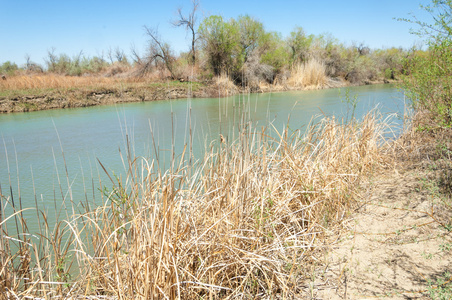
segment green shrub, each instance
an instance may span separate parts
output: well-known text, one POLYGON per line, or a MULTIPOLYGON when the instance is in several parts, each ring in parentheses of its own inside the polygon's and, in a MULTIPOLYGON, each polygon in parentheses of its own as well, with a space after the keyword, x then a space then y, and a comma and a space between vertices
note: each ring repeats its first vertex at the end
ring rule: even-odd
POLYGON ((395 79, 394 72, 394 70, 390 68, 386 68, 388 69, 385 69, 384 74, 384 78, 387 79, 395 79))
POLYGON ((448 127, 452 126, 452 19, 452 0, 432 0, 429 5, 420 5, 421 8, 431 15, 434 21, 433 23, 427 23, 415 17, 412 19, 398 19, 410 23, 417 25, 419 29, 411 31, 415 34, 428 39, 429 45, 429 51, 423 55, 417 55, 405 61, 407 77, 405 75, 402 87, 404 88, 415 109, 429 112, 432 120, 439 126, 443 126, 448 127))
POLYGON ((18 70, 18 66, 16 64, 9 61, 5 61, 0 67, 0 72, 1 74, 12 75, 18 70))
POLYGON ((416 56, 410 59, 407 63, 408 71, 410 75, 404 77, 403 86, 409 99, 410 99, 414 108, 418 110, 425 110, 429 111, 432 118, 441 126, 446 126, 450 127, 452 123, 452 41, 449 39, 443 39, 432 42, 429 51, 426 56, 416 56))

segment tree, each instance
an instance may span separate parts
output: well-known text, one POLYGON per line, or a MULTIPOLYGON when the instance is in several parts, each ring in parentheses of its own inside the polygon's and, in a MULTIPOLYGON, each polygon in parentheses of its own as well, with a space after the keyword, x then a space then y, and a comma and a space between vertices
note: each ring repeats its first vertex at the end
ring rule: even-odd
POLYGON ((51 72, 55 71, 58 60, 58 58, 54 51, 56 50, 53 46, 51 49, 47 50, 47 56, 49 56, 45 59, 44 59, 47 66, 47 70, 50 72, 51 72))
POLYGON ((195 29, 197 21, 197 17, 196 13, 199 7, 199 0, 192 0, 192 9, 188 15, 189 16, 185 16, 182 14, 182 10, 180 7, 178 10, 178 19, 172 22, 173 25, 177 27, 186 27, 184 28, 188 31, 189 29, 192 35, 191 48, 191 60, 193 65, 195 64, 196 60, 196 50, 195 46, 197 39, 196 35, 197 35, 196 29, 195 29))
POLYGON ((116 47, 114 51, 114 55, 117 61, 121 63, 127 63, 127 59, 125 54, 123 50, 118 47, 116 47))
POLYGON ((291 59, 293 63, 297 61, 303 62, 308 59, 309 51, 312 43, 314 39, 314 35, 306 35, 302 27, 297 26, 291 33, 287 41, 288 46, 291 50, 291 59))
POLYGON ((414 15, 411 14, 412 18, 398 18, 398 20, 410 23, 417 25, 418 29, 411 29, 411 33, 415 34, 422 37, 426 37, 431 40, 432 39, 450 39, 452 36, 452 0, 432 0, 431 4, 427 5, 420 5, 420 8, 429 13, 433 19, 433 23, 428 23, 424 21, 420 20, 414 15))
POLYGON ((16 70, 18 70, 18 66, 14 63, 9 61, 7 61, 0 65, 0 73, 5 73, 9 75, 13 75, 16 70))
POLYGON ((142 60, 134 44, 131 44, 130 50, 132 59, 136 64, 141 65, 143 64, 142 60))
POLYGON ((264 35, 263 41, 261 47, 262 54, 261 55, 261 63, 268 65, 274 68, 277 73, 281 71, 283 67, 289 65, 290 56, 289 51, 287 45, 284 41, 280 34, 276 32, 269 32, 264 35))
POLYGON ((150 38, 148 52, 147 62, 144 68, 148 69, 150 65, 160 59, 163 62, 170 73, 172 79, 177 79, 175 72, 175 58, 172 50, 169 44, 163 41, 160 36, 157 29, 144 26, 146 33, 150 38))
POLYGON ((260 45, 265 34, 264 27, 262 23, 247 15, 243 16, 239 16, 236 22, 238 28, 240 39, 239 38, 240 50, 242 55, 243 63, 246 63, 251 53, 257 50, 260 45))
POLYGON ((29 54, 26 54, 25 57, 26 62, 25 66, 25 70, 32 72, 36 72, 41 73, 43 72, 43 68, 39 65, 31 60, 31 58, 29 54))
POLYGON ((213 71, 214 75, 219 75, 223 72, 233 71, 232 69, 237 67, 235 60, 239 53, 239 32, 235 22, 225 22, 221 16, 213 15, 203 20, 199 27, 200 40, 208 60, 208 63, 213 71))
POLYGON ((428 38, 429 50, 425 56, 415 55, 406 61, 408 76, 404 76, 403 86, 415 109, 429 112, 432 119, 440 126, 452 127, 452 20, 452 0, 432 0, 432 4, 420 7, 430 13, 434 21, 432 24, 421 21, 414 16, 413 19, 398 19, 418 25, 418 29, 411 32, 428 38))

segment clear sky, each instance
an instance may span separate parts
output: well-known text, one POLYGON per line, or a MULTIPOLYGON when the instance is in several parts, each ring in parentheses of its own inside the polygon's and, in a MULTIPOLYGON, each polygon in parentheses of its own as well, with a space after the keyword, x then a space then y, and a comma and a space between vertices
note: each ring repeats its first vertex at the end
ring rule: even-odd
MULTIPOLYGON (((191 7, 191 0, 131 0, 127 1, 105 0, 39 0, 0 0, 0 63, 10 60, 21 66, 25 61, 25 54, 30 55, 32 61, 43 64, 47 51, 53 47, 56 54, 64 53, 72 57, 81 51, 86 56, 105 55, 109 48, 122 48, 128 55, 132 44, 143 55, 147 40, 142 26, 157 26, 163 39, 171 44, 176 52, 189 50, 189 37, 183 28, 174 28, 169 22, 176 18, 176 11, 180 6, 186 13, 191 7)), ((408 48, 419 42, 418 38, 408 32, 412 25, 394 20, 399 17, 407 17, 412 13, 422 18, 425 14, 419 7, 419 3, 428 4, 429 0, 245 0, 231 0, 227 1, 201 0, 199 19, 213 14, 221 15, 227 19, 247 14, 262 22, 268 31, 278 31, 286 38, 295 26, 302 26, 307 34, 330 33, 341 42, 347 44, 363 42, 371 48, 403 47, 408 48)))

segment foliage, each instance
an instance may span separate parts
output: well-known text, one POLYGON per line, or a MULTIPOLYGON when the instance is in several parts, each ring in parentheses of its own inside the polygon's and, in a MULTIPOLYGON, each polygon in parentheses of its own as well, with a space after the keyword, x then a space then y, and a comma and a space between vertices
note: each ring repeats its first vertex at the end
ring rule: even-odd
POLYGON ((452 283, 451 285, 452 274, 448 272, 445 272, 442 276, 437 279, 435 283, 434 283, 430 280, 429 279, 429 284, 428 293, 432 300, 433 299, 444 300, 451 299, 452 295, 452 283))
MULTIPOLYGON (((66 54, 62 54, 56 55, 54 47, 48 51, 48 55, 45 61, 47 68, 48 72, 60 75, 79 76, 86 74, 97 74, 105 70, 109 65, 102 57, 95 56, 91 58, 83 55, 83 51, 81 51, 76 55, 71 58, 66 54)), ((27 69, 33 69, 33 63, 27 63, 27 69)), ((122 59, 122 64, 128 64, 127 60, 124 56, 122 59)))
POLYGON ((234 63, 235 59, 238 55, 239 45, 238 43, 239 39, 239 33, 238 28, 234 22, 225 22, 221 16, 214 15, 204 19, 199 27, 199 32, 201 40, 201 45, 207 57, 209 67, 211 68, 215 75, 219 75, 222 73, 229 73, 234 68, 239 68, 234 63))
POLYGON ((420 6, 432 15, 434 22, 432 25, 419 20, 415 16, 413 20, 402 19, 405 21, 419 25, 421 28, 414 33, 425 36, 429 39, 429 51, 423 56, 415 56, 406 62, 407 68, 407 72, 411 75, 405 77, 403 83, 404 88, 415 109, 428 111, 432 119, 440 126, 445 126, 450 127, 452 124, 452 51, 452 28, 451 24, 452 20, 452 0, 432 0, 432 5, 420 6))
POLYGON ((397 20, 411 23, 417 25, 417 29, 411 29, 411 32, 421 37, 426 37, 429 39, 435 40, 450 39, 452 35, 452 0, 432 0, 430 5, 420 5, 420 8, 429 13, 433 20, 433 23, 428 23, 424 21, 420 20, 413 14, 411 19, 407 18, 400 18, 397 20))
POLYGON ((297 26, 290 34, 289 38, 287 40, 287 44, 291 51, 290 56, 291 54, 291 64, 297 61, 302 62, 306 61, 308 57, 309 51, 314 39, 314 35, 306 35, 306 34, 302 27, 297 26))
POLYGON ((290 76, 289 81, 293 86, 300 87, 309 87, 320 88, 326 85, 327 78, 326 75, 325 65, 321 62, 314 58, 307 61, 293 66, 291 73, 291 78, 290 76))
POLYGON ((403 85, 406 91, 407 95, 412 101, 414 108, 420 110, 428 110, 440 126, 452 126, 452 55, 451 51, 452 43, 451 39, 436 42, 431 45, 429 53, 426 57, 420 56, 416 56, 409 61, 408 65, 410 76, 404 77, 403 85))
MULTIPOLYGON (((368 177, 372 169, 383 162, 382 147, 384 126, 369 115, 360 123, 342 124, 328 118, 307 127, 306 132, 285 130, 274 134, 269 130, 254 127, 251 121, 245 120, 239 125, 238 138, 231 141, 215 142, 206 147, 206 155, 195 163, 183 153, 171 161, 172 168, 165 170, 143 157, 134 157, 130 149, 122 157, 126 167, 123 177, 108 173, 100 162, 111 183, 99 182, 104 194, 100 200, 87 198, 81 207, 71 199, 68 209, 75 213, 65 216, 56 213, 56 221, 47 217, 53 212, 37 203, 32 215, 40 226, 34 229, 20 211, 0 223, 0 265, 0 290, 4 295, 3 299, 83 299, 223 299, 228 298, 254 299, 305 298, 303 290, 293 288, 307 285, 310 281, 306 274, 317 267, 326 246, 324 236, 339 229, 345 213, 352 207, 354 196, 358 194, 359 182, 368 177)), ((9 196, 0 195, 1 212, 10 200, 9 196)), ((62 198, 67 187, 60 186, 62 198)), ((66 174, 69 191, 71 181, 66 174)), ((64 209, 62 204, 55 211, 64 209)))
POLYGON ((237 20, 232 22, 236 24, 239 34, 239 40, 240 62, 245 63, 253 52, 258 50, 263 41, 266 37, 266 35, 263 24, 248 15, 243 16, 239 16, 237 20))
MULTIPOLYGON (((222 16, 214 15, 198 20, 200 4, 199 0, 191 0, 192 8, 185 14, 180 7, 177 11, 177 18, 171 22, 174 26, 185 28, 191 39, 191 47, 188 53, 175 54, 171 45, 160 36, 157 29, 144 26, 146 35, 149 38, 146 55, 140 56, 134 46, 130 48, 133 67, 128 61, 126 54, 118 47, 108 49, 106 53, 107 62, 103 56, 86 57, 81 50, 77 55, 56 54, 54 47, 49 50, 45 59, 46 72, 55 74, 77 76, 96 74, 104 76, 117 76, 126 72, 137 77, 183 79, 192 81, 202 79, 209 80, 216 76, 227 74, 235 84, 254 88, 263 80, 271 84, 275 82, 275 78, 279 78, 276 82, 283 83, 290 77, 289 70, 300 69, 306 63, 315 60, 327 77, 340 77, 354 84, 361 84, 376 80, 389 79, 396 80, 403 73, 409 72, 403 58, 407 56, 407 51, 397 48, 372 50, 363 43, 347 46, 339 42, 335 37, 328 33, 316 35, 306 33, 302 27, 296 25, 288 37, 284 37, 279 33, 266 30, 263 23, 249 15, 241 15, 234 19, 225 20, 222 16), (133 68, 133 72, 128 72, 133 68)), ((28 56, 25 70, 34 73, 43 72, 43 68, 31 62, 28 56)), ((450 15, 446 15, 438 19, 438 24, 446 24, 450 15)), ((449 3, 449 1, 434 1, 434 3, 449 3)))
POLYGON ((276 32, 270 32, 265 35, 265 39, 263 41, 263 53, 261 56, 261 62, 268 65, 272 66, 278 74, 282 69, 290 64, 290 55, 288 51, 287 47, 282 38, 280 34, 276 32))
POLYGON ((18 66, 14 63, 9 61, 5 61, 0 67, 0 73, 10 75, 12 75, 18 70, 18 66))

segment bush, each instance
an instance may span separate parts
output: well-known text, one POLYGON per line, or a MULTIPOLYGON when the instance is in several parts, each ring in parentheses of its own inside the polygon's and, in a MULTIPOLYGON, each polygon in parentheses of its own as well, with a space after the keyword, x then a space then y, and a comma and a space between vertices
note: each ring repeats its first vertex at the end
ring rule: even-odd
POLYGON ((374 61, 368 56, 358 56, 352 61, 348 67, 348 71, 345 77, 346 80, 353 84, 360 84, 369 82, 377 79, 378 73, 377 68, 374 61))
POLYGON ((385 79, 393 79, 391 80, 395 79, 394 72, 394 70, 390 68, 386 68, 388 69, 385 69, 384 74, 385 79))
POLYGON ((407 62, 408 71, 410 75, 404 77, 403 84, 407 95, 412 102, 413 107, 418 110, 427 110, 435 121, 441 126, 452 126, 452 42, 449 38, 432 42, 428 54, 424 56, 417 55, 407 62))
POLYGON ((10 75, 14 75, 15 71, 16 71, 18 70, 18 66, 16 64, 9 61, 5 61, 0 67, 0 73, 3 74, 10 75))
POLYGON ((415 109, 427 111, 432 119, 440 126, 452 127, 452 28, 451 22, 452 20, 452 0, 432 0, 430 5, 421 5, 422 9, 431 14, 435 22, 431 24, 422 21, 416 18, 412 20, 408 19, 399 19, 419 26, 419 30, 413 32, 416 34, 429 39, 429 51, 423 55, 416 55, 409 60, 405 60, 407 76, 403 79, 403 86, 415 109))

